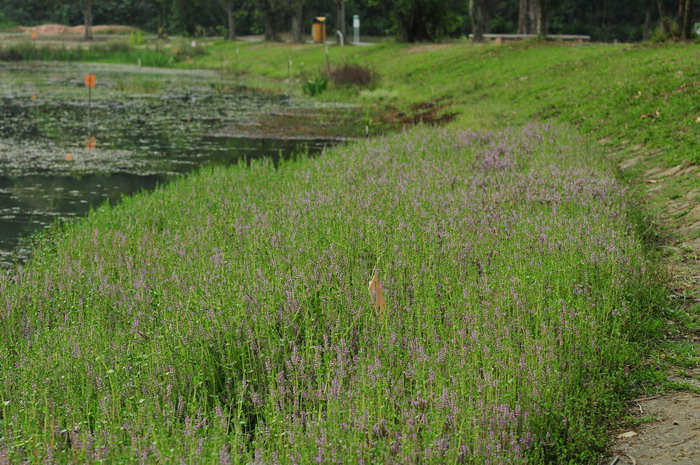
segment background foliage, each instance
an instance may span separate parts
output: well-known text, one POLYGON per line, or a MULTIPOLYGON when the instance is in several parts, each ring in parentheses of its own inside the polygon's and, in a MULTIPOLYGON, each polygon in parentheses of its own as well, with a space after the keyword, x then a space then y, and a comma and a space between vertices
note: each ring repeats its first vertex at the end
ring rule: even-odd
MULTIPOLYGON (((435 41, 447 37, 462 37, 472 31, 468 0, 346 0, 345 5, 346 30, 351 31, 353 14, 361 16, 363 36, 393 35, 404 41, 435 41)), ((548 0, 547 4, 549 33, 572 34, 589 34, 596 41, 637 41, 653 37, 660 20, 658 0, 548 0)), ((224 34, 228 29, 227 19, 218 0, 99 0, 94 7, 94 24, 127 24, 157 32, 160 9, 165 32, 173 34, 202 35, 224 34)), ((46 23, 81 24, 83 20, 82 0, 0 0, 0 28, 13 24, 32 25, 46 23)), ((270 2, 266 0, 239 0, 234 2, 237 34, 263 34, 265 29, 265 11, 272 15, 271 20, 278 31, 289 30, 294 8, 287 2, 270 2)), ((488 3, 488 30, 498 33, 513 33, 518 31, 519 0, 495 0, 488 3)), ((327 16, 329 28, 333 32, 338 4, 335 0, 299 0, 302 10, 302 31, 309 32, 314 16, 327 16)), ((698 0, 693 0, 694 12, 700 11, 698 0)))

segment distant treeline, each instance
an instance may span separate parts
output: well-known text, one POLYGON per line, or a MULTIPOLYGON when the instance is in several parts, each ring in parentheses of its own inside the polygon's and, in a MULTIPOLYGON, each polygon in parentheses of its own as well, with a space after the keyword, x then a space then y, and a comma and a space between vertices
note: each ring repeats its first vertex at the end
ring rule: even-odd
POLYGON ((118 24, 131 25, 162 34, 182 34, 195 36, 220 35, 233 38, 237 35, 262 34, 273 41, 282 32, 291 31, 294 40, 301 40, 310 33, 313 17, 322 16, 328 18, 329 36, 337 30, 352 34, 352 16, 359 15, 361 19, 361 31, 364 36, 394 36, 403 41, 438 41, 445 38, 464 36, 475 32, 559 34, 586 34, 598 41, 637 41, 651 38, 686 37, 694 35, 692 28, 700 0, 0 0, 0 24, 5 28, 12 25, 33 25, 45 23, 78 24, 118 24))

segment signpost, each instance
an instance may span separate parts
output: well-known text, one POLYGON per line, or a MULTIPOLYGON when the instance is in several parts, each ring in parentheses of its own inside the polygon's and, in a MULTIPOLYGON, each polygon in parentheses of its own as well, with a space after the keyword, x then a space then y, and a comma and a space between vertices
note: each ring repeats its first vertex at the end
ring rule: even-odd
POLYGON ((359 43, 360 39, 360 19, 359 15, 354 15, 353 18, 354 39, 355 44, 359 43))
POLYGON ((96 76, 93 74, 87 74, 84 79, 84 83, 88 90, 88 110, 87 114, 88 118, 88 138, 86 142, 86 148, 92 149, 96 148, 96 138, 92 136, 91 123, 91 92, 92 88, 96 87, 96 76))

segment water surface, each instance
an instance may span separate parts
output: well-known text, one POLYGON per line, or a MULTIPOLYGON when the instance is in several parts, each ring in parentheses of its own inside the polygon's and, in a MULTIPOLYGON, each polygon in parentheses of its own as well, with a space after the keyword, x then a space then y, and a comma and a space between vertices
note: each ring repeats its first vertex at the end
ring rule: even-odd
POLYGON ((116 202, 124 196, 152 188, 207 164, 230 164, 261 157, 277 159, 299 152, 317 153, 333 142, 321 139, 297 140, 280 138, 244 137, 222 132, 222 128, 252 124, 265 115, 294 107, 301 104, 288 96, 260 94, 239 86, 231 79, 208 71, 144 70, 134 67, 99 65, 29 65, 9 66, 0 64, 0 266, 27 259, 29 252, 25 238, 52 223, 84 215, 104 202, 116 202), (82 85, 82 76, 88 72, 97 73, 98 87, 90 91, 82 85), (85 148, 90 136, 97 140, 95 148, 85 148))

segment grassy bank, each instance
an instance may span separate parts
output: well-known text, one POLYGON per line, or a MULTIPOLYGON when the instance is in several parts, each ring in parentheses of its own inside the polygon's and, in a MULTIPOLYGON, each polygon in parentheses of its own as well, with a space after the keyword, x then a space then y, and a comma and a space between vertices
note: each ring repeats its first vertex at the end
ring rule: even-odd
POLYGON ((96 62, 107 63, 134 64, 139 63, 143 66, 160 67, 173 67, 180 63, 187 63, 187 59, 204 53, 204 48, 196 46, 191 46, 191 42, 183 40, 175 41, 166 45, 158 42, 151 46, 134 46, 125 40, 113 40, 113 41, 67 47, 63 45, 39 44, 27 41, 4 47, 0 47, 0 61, 14 62, 20 61, 96 62))
MULTIPOLYGON (((386 43, 367 47, 330 47, 330 64, 357 63, 372 67, 382 76, 378 88, 364 91, 337 89, 325 94, 327 99, 353 99, 366 105, 395 106, 403 116, 414 116, 426 111, 425 105, 412 105, 433 102, 438 113, 456 113, 455 125, 459 127, 505 127, 534 120, 555 120, 574 124, 583 132, 614 146, 643 144, 650 149, 662 149, 657 156, 664 165, 700 161, 695 147, 700 137, 700 102, 697 98, 699 72, 696 65, 700 55, 700 49, 693 44, 645 45, 620 45, 598 44, 573 46, 542 42, 527 42, 503 45, 444 44, 408 45, 386 43)), ((195 60, 197 66, 220 67, 222 57, 236 57, 240 70, 255 76, 265 76, 276 82, 287 78, 289 59, 299 77, 323 71, 327 63, 323 47, 311 45, 225 43, 219 42, 208 49, 210 53, 195 60)), ((397 119, 397 114, 389 108, 385 115, 388 121, 397 119)))
POLYGON ((605 440, 604 424, 618 410, 618 394, 627 385, 626 366, 638 357, 635 340, 644 330, 657 294, 627 215, 626 193, 587 142, 562 129, 532 126, 501 133, 423 129, 334 150, 321 157, 274 168, 268 163, 205 171, 147 196, 126 199, 121 206, 103 209, 48 239, 25 270, 0 278, 2 301, 0 352, 2 411, 0 451, 12 461, 194 463, 349 463, 360 459, 367 463, 592 463, 605 440), (381 284, 383 304, 367 288, 373 276, 381 284))
POLYGON ((136 64, 140 61, 144 66, 205 67, 242 75, 255 87, 269 87, 300 92, 307 79, 325 72, 329 66, 351 63, 373 68, 381 78, 375 87, 368 89, 337 87, 319 97, 328 100, 353 101, 385 112, 374 119, 371 130, 378 133, 403 122, 431 122, 447 114, 457 127, 502 128, 534 120, 566 122, 614 147, 643 146, 649 150, 659 150, 655 157, 665 166, 700 162, 695 146, 700 136, 700 103, 697 98, 700 50, 695 44, 633 45, 588 44, 567 45, 550 42, 525 42, 502 45, 476 45, 465 42, 415 45, 384 43, 363 47, 329 47, 328 57, 322 45, 234 42, 199 42, 195 48, 185 39, 134 46, 126 40, 70 50, 27 43, 0 49, 0 59, 90 61, 136 64), (292 83, 287 82, 291 69, 292 83))
MULTIPOLYGON (((206 171, 160 191, 99 212, 46 240, 26 269, 0 278, 2 399, 0 453, 15 461, 81 462, 103 458, 110 462, 263 463, 355 462, 356 456, 373 463, 593 463, 605 440, 606 421, 620 412, 620 396, 634 384, 627 367, 639 364, 640 338, 659 323, 652 310, 662 299, 627 214, 629 198, 602 157, 600 145, 644 150, 660 166, 697 162, 697 50, 692 46, 562 46, 542 42, 502 46, 381 44, 370 47, 330 47, 330 63, 357 63, 374 68, 382 77, 374 89, 332 88, 317 99, 356 101, 373 109, 372 132, 430 116, 455 115, 448 129, 421 129, 330 151, 321 158, 273 168, 267 164, 206 171), (382 286, 386 305, 377 305, 367 285, 374 276, 382 286), (489 133, 535 120, 557 121, 556 128, 538 125, 489 133)), ((288 89, 324 69, 327 60, 321 46, 221 43, 211 45, 191 66, 222 68, 262 86, 288 89), (286 83, 291 58, 293 83, 286 83)), ((131 62, 135 56, 108 53, 97 60, 131 62)), ((174 60, 166 66, 190 66, 174 60)))

